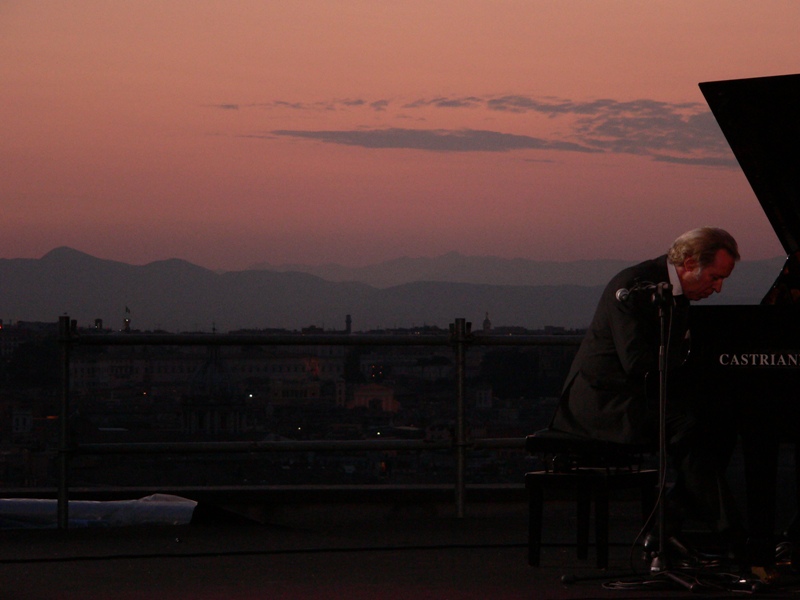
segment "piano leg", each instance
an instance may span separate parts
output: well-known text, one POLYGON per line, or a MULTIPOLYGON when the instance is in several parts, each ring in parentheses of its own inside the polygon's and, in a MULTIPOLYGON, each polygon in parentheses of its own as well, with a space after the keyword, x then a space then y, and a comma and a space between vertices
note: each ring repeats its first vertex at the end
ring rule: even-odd
POLYGON ((731 550, 739 551, 744 542, 742 518, 735 499, 727 483, 726 473, 736 441, 736 428, 730 414, 719 413, 717 420, 708 418, 702 413, 683 412, 679 410, 670 411, 668 406, 667 416, 668 449, 672 466, 675 472, 675 483, 669 494, 672 515, 684 514, 688 517, 704 521, 717 536, 717 541, 731 546, 731 550))
POLYGON ((795 475, 796 497, 796 502, 797 502, 795 515, 787 531, 787 537, 794 543, 800 544, 800 439, 794 439, 794 459, 795 475))
POLYGON ((784 537, 793 543, 800 542, 800 442, 794 441, 795 486, 797 491, 795 513, 791 522, 784 532, 784 537))
POLYGON ((742 431, 742 446, 745 468, 745 479, 747 495, 748 552, 751 565, 770 566, 775 564, 775 540, 777 467, 779 452, 779 440, 774 428, 761 428, 759 420, 750 420, 746 431, 742 431))
POLYGON ((790 440, 794 447, 794 456, 796 499, 795 513, 791 522, 784 532, 784 538, 791 543, 791 566, 796 569, 800 566, 800 440, 796 439, 790 440))

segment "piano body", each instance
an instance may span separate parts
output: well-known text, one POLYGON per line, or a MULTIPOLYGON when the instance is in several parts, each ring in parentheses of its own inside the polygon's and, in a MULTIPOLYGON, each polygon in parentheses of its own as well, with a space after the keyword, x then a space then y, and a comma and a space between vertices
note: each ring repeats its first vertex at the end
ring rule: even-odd
POLYGON ((739 163, 788 256, 786 263, 760 305, 693 305, 690 310, 691 353, 687 366, 695 388, 717 415, 735 420, 741 434, 747 492, 747 519, 756 555, 766 553, 774 559, 775 502, 778 449, 781 440, 800 441, 800 74, 701 83, 700 88, 739 163))

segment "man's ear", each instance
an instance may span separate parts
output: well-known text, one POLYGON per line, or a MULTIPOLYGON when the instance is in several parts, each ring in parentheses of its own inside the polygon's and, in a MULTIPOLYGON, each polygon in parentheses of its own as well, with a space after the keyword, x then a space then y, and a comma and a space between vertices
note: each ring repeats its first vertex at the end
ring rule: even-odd
POLYGON ((689 257, 684 260, 683 266, 687 272, 694 272, 699 266, 699 261, 693 257, 689 257))

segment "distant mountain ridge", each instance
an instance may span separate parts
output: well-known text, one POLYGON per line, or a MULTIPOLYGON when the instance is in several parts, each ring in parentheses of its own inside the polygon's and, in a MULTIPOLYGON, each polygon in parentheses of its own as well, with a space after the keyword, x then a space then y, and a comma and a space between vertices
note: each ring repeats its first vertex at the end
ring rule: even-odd
MULTIPOLYGON (((613 273, 630 263, 619 261, 580 261, 557 263, 464 256, 454 253, 431 259, 401 259, 359 269, 329 266, 316 268, 327 278, 306 272, 256 269, 219 273, 176 258, 137 266, 99 258, 62 246, 37 259, 0 259, 0 318, 10 321, 55 321, 65 313, 87 326, 99 317, 107 327, 119 329, 125 316, 131 317, 133 327, 141 330, 198 331, 273 328, 297 329, 313 325, 329 330, 343 330, 346 315, 352 315, 354 330, 431 325, 445 327, 456 318, 465 318, 479 327, 487 313, 495 326, 520 326, 535 329, 550 325, 571 328, 587 326, 604 283, 613 273), (352 279, 357 272, 365 281, 352 279)), ((782 266, 782 257, 763 261, 741 262, 728 282, 722 295, 706 302, 733 304, 758 304, 782 266)))
POLYGON ((355 281, 382 288, 418 281, 430 281, 500 285, 604 285, 612 275, 632 263, 620 260, 580 260, 567 262, 547 261, 536 261, 522 258, 506 259, 490 256, 465 256, 455 251, 436 257, 423 257, 417 258, 403 257, 363 267, 348 267, 332 263, 320 265, 289 264, 277 265, 263 262, 252 266, 247 270, 265 270, 281 272, 304 272, 331 281, 355 281))

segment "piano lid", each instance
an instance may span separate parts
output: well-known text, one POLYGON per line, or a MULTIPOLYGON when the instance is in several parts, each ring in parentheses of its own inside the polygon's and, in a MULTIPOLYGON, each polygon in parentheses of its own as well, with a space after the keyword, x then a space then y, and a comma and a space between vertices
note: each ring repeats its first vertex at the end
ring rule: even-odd
POLYGON ((787 254, 792 254, 800 249, 800 74, 699 83, 699 87, 787 254))

